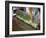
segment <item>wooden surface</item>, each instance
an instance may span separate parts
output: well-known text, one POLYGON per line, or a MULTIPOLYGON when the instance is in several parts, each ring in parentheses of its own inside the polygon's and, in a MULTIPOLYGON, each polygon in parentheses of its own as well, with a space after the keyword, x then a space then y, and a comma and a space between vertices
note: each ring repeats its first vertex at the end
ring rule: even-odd
POLYGON ((30 30, 35 30, 33 27, 20 20, 17 18, 15 17, 17 16, 13 16, 12 27, 12 31, 19 31, 30 30))

